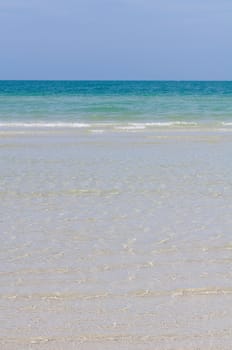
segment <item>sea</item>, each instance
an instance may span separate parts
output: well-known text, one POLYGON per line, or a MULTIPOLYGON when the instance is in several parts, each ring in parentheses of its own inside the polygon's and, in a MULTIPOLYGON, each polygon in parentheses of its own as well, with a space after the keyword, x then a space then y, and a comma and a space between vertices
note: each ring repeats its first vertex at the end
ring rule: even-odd
POLYGON ((107 81, 0 81, 0 127, 26 126, 31 127, 41 126, 46 127, 68 127, 73 128, 84 127, 93 128, 100 126, 104 127, 121 128, 128 127, 132 130, 165 127, 221 127, 230 128, 232 124, 232 81, 226 81, 107 81))
POLYGON ((0 349, 7 350, 77 350, 220 350, 230 350, 232 342, 232 134, 232 82, 79 81, 0 81, 0 329, 0 349))

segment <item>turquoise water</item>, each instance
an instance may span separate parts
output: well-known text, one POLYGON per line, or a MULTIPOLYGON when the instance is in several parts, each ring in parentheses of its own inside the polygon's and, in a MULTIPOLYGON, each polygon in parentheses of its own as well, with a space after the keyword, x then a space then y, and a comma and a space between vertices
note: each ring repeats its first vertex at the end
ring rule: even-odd
POLYGON ((107 350, 200 349, 231 350, 232 290, 232 241, 231 237, 232 217, 232 166, 231 157, 232 143, 231 82, 196 82, 0 82, 0 247, 1 275, 0 305, 2 320, 0 330, 0 350, 51 350, 58 349, 107 350))
POLYGON ((92 124, 105 123, 150 123, 154 126, 188 125, 192 126, 203 125, 217 125, 229 126, 232 121, 232 82, 228 81, 222 82, 198 82, 188 81, 184 82, 172 81, 0 81, 0 126, 5 126, 35 123, 53 126, 63 124, 72 126, 80 126, 84 123, 92 124))

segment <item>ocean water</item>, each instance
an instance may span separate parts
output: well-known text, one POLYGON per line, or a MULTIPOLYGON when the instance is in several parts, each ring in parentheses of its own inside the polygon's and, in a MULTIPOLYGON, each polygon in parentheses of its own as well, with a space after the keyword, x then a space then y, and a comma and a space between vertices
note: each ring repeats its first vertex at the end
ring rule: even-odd
POLYGON ((14 126, 75 127, 113 127, 128 127, 132 130, 165 127, 225 127, 229 128, 232 124, 232 82, 228 81, 222 82, 160 81, 0 81, 0 127, 14 126))
POLYGON ((0 177, 0 350, 64 350, 155 350, 230 350, 232 341, 232 215, 232 135, 230 131, 231 83, 114 82, 1 82, 0 177))

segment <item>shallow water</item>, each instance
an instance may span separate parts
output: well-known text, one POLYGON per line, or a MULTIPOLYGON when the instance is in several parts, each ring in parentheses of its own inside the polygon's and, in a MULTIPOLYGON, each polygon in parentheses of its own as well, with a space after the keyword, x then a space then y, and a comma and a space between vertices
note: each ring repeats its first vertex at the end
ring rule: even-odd
POLYGON ((11 128, 0 131, 0 219, 1 237, 0 302, 1 312, 0 347, 5 350, 38 349, 82 349, 86 350, 105 349, 230 349, 232 337, 232 282, 232 241, 231 237, 232 181, 232 136, 230 132, 216 131, 170 130, 133 132, 109 130, 101 134, 93 134, 87 129, 56 129, 11 128))

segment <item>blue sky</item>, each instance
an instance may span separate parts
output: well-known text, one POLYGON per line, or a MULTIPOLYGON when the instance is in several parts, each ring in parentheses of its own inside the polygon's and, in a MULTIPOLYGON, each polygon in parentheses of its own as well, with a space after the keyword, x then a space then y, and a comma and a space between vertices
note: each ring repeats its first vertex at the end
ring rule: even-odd
POLYGON ((103 0, 0 0, 0 79, 109 79, 194 80, 232 80, 232 47, 231 43, 232 29, 232 0, 103 0))

